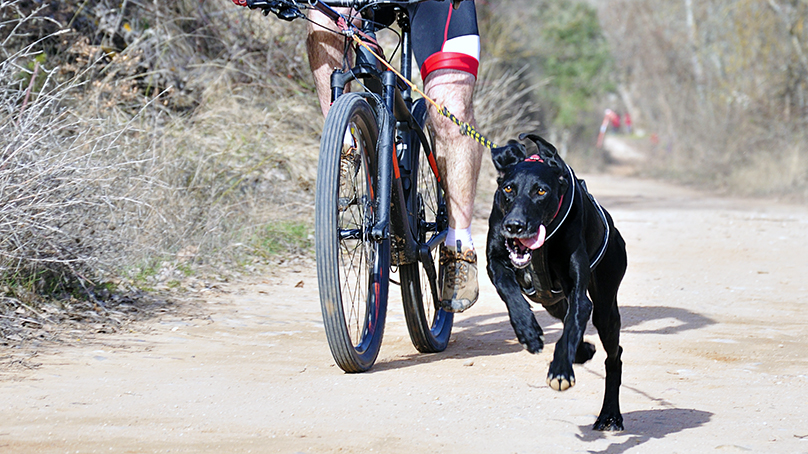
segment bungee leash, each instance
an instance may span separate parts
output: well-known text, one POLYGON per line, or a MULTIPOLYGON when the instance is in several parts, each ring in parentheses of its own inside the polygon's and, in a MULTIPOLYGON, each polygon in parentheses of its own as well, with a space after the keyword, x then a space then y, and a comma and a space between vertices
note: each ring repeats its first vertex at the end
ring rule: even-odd
POLYGON ((370 45, 362 40, 346 21, 340 21, 339 26, 343 27, 342 32, 371 53, 378 60, 411 88, 420 95, 428 102, 433 105, 440 114, 447 118, 459 127, 461 135, 468 136, 482 145, 490 149, 497 146, 494 142, 479 133, 473 125, 462 121, 449 111, 447 107, 441 105, 428 96, 412 82, 406 78, 398 71, 385 59, 373 50, 370 45))

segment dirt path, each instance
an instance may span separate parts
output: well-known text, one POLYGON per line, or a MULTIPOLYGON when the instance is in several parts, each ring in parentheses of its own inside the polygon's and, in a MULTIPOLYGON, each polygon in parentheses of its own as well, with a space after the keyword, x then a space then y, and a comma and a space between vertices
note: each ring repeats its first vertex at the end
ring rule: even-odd
MULTIPOLYGON (((230 285, 217 292, 202 293, 204 317, 161 321, 148 333, 113 335, 41 352, 35 360, 43 364, 30 372, 0 376, 0 452, 159 452, 402 453, 431 451, 444 453, 627 452, 808 452, 808 313, 806 309, 808 258, 808 208, 769 203, 705 198, 693 191, 651 182, 604 176, 587 177, 590 189, 611 212, 628 245, 630 266, 621 294, 625 373, 621 396, 627 431, 617 434, 596 433, 589 429, 600 407, 603 389, 603 352, 576 370, 578 385, 562 394, 547 387, 544 379, 561 326, 539 309, 535 311, 550 344, 543 354, 531 356, 516 343, 502 303, 483 274, 481 299, 473 309, 457 317, 452 342, 444 354, 418 355, 408 339, 400 304, 392 301, 382 351, 376 367, 369 373, 348 376, 333 365, 323 332, 312 264, 302 264, 252 282, 230 285)), ((485 221, 478 221, 475 242, 485 244, 485 221)), ((592 330, 587 336, 600 348, 592 330)))

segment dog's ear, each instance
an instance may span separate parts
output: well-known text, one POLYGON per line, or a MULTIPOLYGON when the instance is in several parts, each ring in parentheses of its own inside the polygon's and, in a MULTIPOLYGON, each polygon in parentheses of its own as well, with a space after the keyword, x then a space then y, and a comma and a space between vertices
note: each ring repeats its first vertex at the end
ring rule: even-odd
POLYGON ((546 161, 548 165, 560 167, 565 167, 563 161, 559 155, 557 149, 549 142, 539 135, 528 133, 523 133, 519 135, 519 140, 529 139, 536 145, 540 156, 546 161))
POLYGON ((502 175, 509 169, 516 164, 524 160, 526 155, 526 150, 523 144, 513 140, 510 140, 506 146, 494 148, 491 151, 493 162, 497 171, 502 175))

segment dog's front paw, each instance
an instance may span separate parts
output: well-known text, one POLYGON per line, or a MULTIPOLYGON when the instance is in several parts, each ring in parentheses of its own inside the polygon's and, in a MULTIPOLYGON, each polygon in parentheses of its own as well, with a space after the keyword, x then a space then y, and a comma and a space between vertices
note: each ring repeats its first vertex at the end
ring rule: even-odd
POLYGON ((543 352, 544 342, 544 336, 541 334, 537 335, 539 336, 527 338, 522 336, 517 336, 522 346, 528 351, 533 354, 537 354, 543 352))
POLYGON ((575 378, 571 366, 567 367, 561 367, 556 364, 556 361, 552 361, 547 378, 547 384, 553 389, 557 391, 563 391, 575 386, 575 378))

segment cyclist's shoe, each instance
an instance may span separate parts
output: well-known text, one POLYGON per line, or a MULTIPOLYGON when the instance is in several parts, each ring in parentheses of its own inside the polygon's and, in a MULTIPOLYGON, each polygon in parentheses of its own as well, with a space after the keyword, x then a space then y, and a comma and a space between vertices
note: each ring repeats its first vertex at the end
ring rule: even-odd
POLYGON ((447 312, 462 312, 469 308, 477 301, 479 294, 478 280, 477 257, 474 249, 462 249, 460 240, 457 247, 441 245, 440 250, 440 256, 439 261, 440 265, 439 284, 441 290, 439 306, 447 312))

